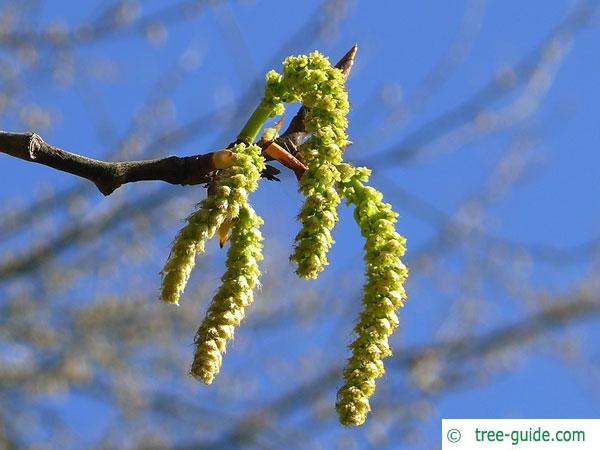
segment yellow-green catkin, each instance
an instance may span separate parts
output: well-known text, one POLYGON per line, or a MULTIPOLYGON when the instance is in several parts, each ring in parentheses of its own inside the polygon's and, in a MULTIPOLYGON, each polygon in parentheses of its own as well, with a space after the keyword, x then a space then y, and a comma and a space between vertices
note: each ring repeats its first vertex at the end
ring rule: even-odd
POLYGON ((382 359, 393 354, 387 340, 398 324, 396 310, 403 305, 406 295, 403 284, 408 274, 408 270, 400 259, 405 253, 405 239, 394 230, 397 216, 390 204, 383 202, 383 195, 375 189, 364 185, 368 178, 370 171, 364 168, 355 168, 346 164, 338 166, 343 176, 339 186, 347 201, 355 205, 354 216, 366 241, 365 245, 366 283, 363 289, 363 310, 355 327, 356 338, 350 346, 352 352, 344 372, 345 385, 338 390, 336 406, 342 425, 361 425, 365 420, 370 410, 369 397, 375 392, 375 379, 385 374, 382 359))
POLYGON ((226 263, 227 270, 221 279, 222 283, 209 308, 205 318, 197 332, 195 339, 196 350, 191 370, 191 374, 205 383, 210 384, 220 369, 228 341, 233 339, 235 330, 245 316, 245 308, 253 302, 253 290, 259 283, 260 272, 257 264, 262 258, 262 238, 259 227, 263 222, 249 205, 245 204, 241 207, 239 215, 233 227, 226 263))
POLYGON ((363 294, 363 310, 355 329, 357 338, 350 346, 352 353, 344 372, 345 384, 339 391, 336 406, 342 423, 346 425, 360 425, 365 421, 370 408, 369 399, 375 389, 375 379, 384 373, 383 358, 391 355, 388 337, 398 325, 396 310, 401 307, 406 296, 403 286, 408 271, 400 259, 405 250, 405 239, 395 231, 396 215, 389 204, 383 202, 383 195, 373 188, 364 185, 370 174, 368 169, 354 167, 342 161, 343 148, 347 142, 346 130, 347 126, 348 101, 341 72, 331 66, 326 58, 315 52, 307 56, 292 56, 284 61, 283 76, 273 71, 268 74, 265 101, 275 108, 281 108, 277 101, 289 102, 302 100, 307 111, 305 121, 306 131, 313 136, 298 149, 308 169, 300 181, 300 191, 307 197, 299 215, 302 228, 296 237, 292 259, 298 263, 297 274, 305 278, 316 278, 327 263, 327 252, 333 243, 331 231, 338 219, 337 208, 343 196, 355 206, 355 218, 365 239, 366 282, 363 294))
POLYGON ((304 278, 316 278, 328 263, 327 253, 333 242, 331 232, 338 219, 337 209, 341 200, 335 186, 340 177, 336 165, 342 162, 342 151, 347 142, 346 129, 348 124, 346 117, 349 110, 349 105, 342 72, 330 64, 327 58, 316 51, 306 55, 288 57, 284 62, 282 76, 273 71, 267 75, 267 87, 265 97, 287 102, 302 101, 306 109, 305 128, 312 136, 299 148, 299 152, 308 169, 301 178, 299 188, 306 198, 298 217, 302 227, 295 239, 295 248, 291 259, 297 263, 297 274, 304 278))
MULTIPOLYGON (((365 239, 366 282, 363 291, 363 309, 355 328, 356 338, 350 346, 351 354, 344 372, 345 383, 338 392, 336 406, 342 425, 358 425, 363 424, 370 410, 369 400, 375 389, 375 380, 384 373, 383 358, 392 355, 388 338, 398 325, 397 311, 403 304, 406 296, 403 286, 408 272, 401 260, 405 250, 405 239, 394 230, 397 216, 378 190, 365 185, 371 172, 364 168, 356 168, 342 161, 343 149, 347 143, 346 129, 349 106, 342 73, 317 51, 308 55, 292 56, 284 61, 282 75, 273 70, 266 74, 265 96, 240 134, 240 140, 250 144, 267 118, 284 112, 283 103, 302 101, 306 108, 305 129, 311 136, 298 150, 308 169, 300 180, 300 190, 306 198, 298 217, 303 226, 296 237, 292 260, 296 261, 298 276, 315 279, 327 264, 327 252, 333 243, 331 232, 338 219, 337 210, 342 197, 355 206, 354 216, 365 239)), ((222 283, 195 338, 196 351, 191 374, 208 384, 219 371, 227 344, 245 315, 245 308, 253 301, 253 289, 257 286, 259 274, 258 261, 262 259, 260 227, 262 221, 248 204, 247 193, 255 189, 264 165, 259 146, 239 144, 234 148, 235 164, 223 171, 216 182, 215 193, 202 202, 177 237, 163 273, 162 299, 172 303, 177 303, 189 276, 196 254, 203 250, 205 240, 213 236, 222 223, 232 223, 231 246, 227 255, 227 270, 222 279, 222 283)))
POLYGON ((231 149, 234 156, 233 166, 221 171, 215 183, 214 191, 204 200, 199 204, 197 210, 188 217, 186 225, 181 229, 175 239, 168 259, 161 273, 163 277, 161 289, 161 299, 167 303, 178 304, 180 297, 183 292, 195 263, 196 254, 204 252, 205 241, 213 237, 216 231, 225 221, 234 219, 239 215, 240 206, 247 203, 248 193, 256 190, 261 172, 265 166, 260 147, 253 145, 238 144, 231 149))

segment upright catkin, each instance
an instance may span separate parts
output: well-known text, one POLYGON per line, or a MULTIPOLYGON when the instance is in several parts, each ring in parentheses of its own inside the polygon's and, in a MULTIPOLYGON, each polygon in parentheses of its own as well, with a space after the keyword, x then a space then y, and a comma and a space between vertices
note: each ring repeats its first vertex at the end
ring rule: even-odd
POLYGON ((218 228, 226 221, 231 221, 237 217, 241 206, 247 203, 248 193, 256 190, 261 172, 265 166, 260 147, 253 145, 238 144, 231 149, 233 154, 233 163, 229 168, 222 170, 215 182, 215 187, 213 192, 199 204, 197 210, 187 218, 187 222, 175 238, 169 257, 161 273, 163 277, 161 289, 161 299, 168 303, 178 304, 191 272, 195 264, 197 254, 204 252, 205 241, 213 237, 218 228))

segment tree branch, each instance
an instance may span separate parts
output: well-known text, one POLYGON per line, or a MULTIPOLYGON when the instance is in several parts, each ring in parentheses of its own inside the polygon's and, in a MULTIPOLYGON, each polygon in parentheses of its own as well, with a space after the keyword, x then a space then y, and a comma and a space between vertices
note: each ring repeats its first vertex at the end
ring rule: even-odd
POLYGON ((122 185, 127 183, 146 180, 160 180, 173 184, 186 185, 201 184, 209 181, 211 172, 216 171, 215 156, 218 152, 214 152, 186 157, 178 157, 172 156, 161 159, 120 162, 107 162, 84 157, 55 147, 47 143, 38 135, 34 133, 14 133, 0 131, 0 152, 31 162, 45 165, 92 181, 104 196, 109 195, 122 185))
MULTIPOLYGON (((30 132, 19 133, 0 131, 0 152, 23 160, 48 166, 92 181, 103 195, 108 196, 123 184, 140 181, 157 180, 179 185, 195 185, 209 182, 215 170, 219 169, 221 161, 230 152, 226 149, 187 157, 170 156, 162 159, 116 162, 108 162, 89 158, 57 148, 45 142, 38 134, 30 132)), ((276 142, 284 148, 289 148, 295 153, 298 145, 307 137, 304 124, 305 110, 303 106, 292 120, 286 131, 276 142)), ((356 44, 336 65, 347 77, 352 67, 357 49, 356 44)), ((279 171, 273 167, 268 166, 263 176, 269 179, 275 179, 279 171)))

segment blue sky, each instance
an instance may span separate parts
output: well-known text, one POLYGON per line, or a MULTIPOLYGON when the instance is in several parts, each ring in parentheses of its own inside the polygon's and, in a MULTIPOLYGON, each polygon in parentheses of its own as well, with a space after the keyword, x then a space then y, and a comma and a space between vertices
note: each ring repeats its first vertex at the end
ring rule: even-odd
MULTIPOLYGON (((456 217, 460 224, 475 220, 488 236, 513 243, 513 247, 537 245, 567 250, 595 239, 600 233, 598 199, 600 195, 599 165, 600 69, 598 15, 575 35, 556 42, 562 57, 539 74, 531 99, 517 89, 489 104, 482 104, 478 125, 453 136, 445 135, 421 147, 414 159, 394 159, 411 141, 406 138, 432 120, 464 103, 489 82, 521 61, 535 62, 534 52, 577 3, 565 1, 349 1, 344 14, 319 33, 305 23, 313 15, 313 26, 325 17, 321 1, 287 2, 263 1, 225 2, 191 20, 168 26, 163 42, 151 44, 141 32, 82 45, 62 56, 73 59, 68 83, 55 82, 61 73, 38 71, 22 75, 17 106, 3 110, 4 130, 26 131, 20 118, 27 105, 38 105, 50 115, 51 127, 39 131, 49 143, 90 156, 112 158, 117 141, 131 129, 132 120, 165 73, 183 74, 175 89, 168 92, 157 128, 142 137, 141 149, 167 129, 227 106, 224 115, 198 124, 199 131, 152 156, 197 154, 227 145, 238 132, 246 115, 233 113, 245 95, 258 102, 262 73, 278 65, 285 55, 318 49, 335 60, 356 42, 359 46, 358 58, 348 84, 352 108, 349 133, 354 145, 347 150, 347 159, 375 166, 372 183, 381 189, 400 214, 399 231, 409 239, 408 256, 437 235, 439 229, 414 202, 425 202, 441 214, 456 217), (405 121, 393 121, 395 109, 421 91, 424 81, 446 55, 461 33, 467 33, 459 62, 443 68, 439 85, 405 121), (531 102, 521 118, 493 132, 485 132, 485 120, 520 101, 531 102), (504 191, 504 178, 483 194, 498 172, 498 162, 518 164, 526 160, 522 175, 504 191), (467 207, 485 204, 485 214, 467 207)), ((472 292, 482 317, 473 330, 481 334, 514 319, 524 318, 535 308, 518 295, 519 287, 546 297, 570 292, 593 266, 589 260, 562 261, 496 259, 490 247, 468 241, 441 258, 435 272, 413 270, 409 285, 410 296, 394 343, 403 347, 437 341, 461 319, 462 286, 475 253, 483 266, 498 264, 510 269, 523 263, 522 286, 500 289, 498 279, 482 278, 472 292)), ((600 410, 591 370, 577 368, 543 348, 511 360, 517 370, 497 370, 489 379, 445 393, 433 401, 434 410, 417 428, 426 437, 422 446, 435 445, 442 417, 599 417, 600 410)), ((258 211, 266 217, 265 232, 273 241, 266 249, 274 255, 291 242, 296 229, 292 221, 300 202, 292 177, 285 175, 281 184, 265 184, 254 197, 258 211)), ((59 191, 75 182, 69 175, 2 156, 0 160, 0 204, 27 201, 50 189, 59 191)), ((336 233, 337 246, 332 252, 332 265, 322 280, 322 290, 351 273, 361 273, 361 245, 349 212, 344 212, 336 233)), ((298 341, 298 331, 281 330, 281 335, 264 337, 272 354, 287 349, 340 344, 332 357, 341 363, 350 324, 341 336, 326 340, 337 328, 324 326, 304 341, 298 341)), ((85 2, 50 1, 30 19, 32 29, 59 22, 73 27, 98 11, 85 2)), ((564 334, 550 333, 548 342, 581 341, 584 357, 598 357, 598 327, 584 321, 564 334)), ((139 276, 155 289, 165 249, 182 218, 175 218, 159 238, 139 276)), ((320 443, 326 446, 346 433, 365 446, 364 430, 341 430, 333 425, 320 443)), ((173 187, 191 207, 200 194, 196 188, 173 187)), ((349 277, 347 292, 356 292, 347 300, 357 302, 361 279, 349 277)), ((116 200, 93 194, 88 200, 100 210, 116 200)), ((168 1, 143 1, 142 14, 162 8, 168 1)), ((39 56, 55 67, 57 55, 40 47, 39 56)), ((89 407, 79 403, 66 414, 85 414, 89 407)), ((147 187, 127 186, 123 195, 136 195, 147 187)), ((332 407, 335 391, 327 391, 327 400, 332 407)), ((85 287, 93 291, 99 287, 91 279, 85 287)), ((13 57, 4 49, 0 53, 7 62, 13 57)), ((120 157, 136 158, 141 155, 131 152, 120 157)), ((93 432, 95 424, 80 426, 93 432)), ((508 175, 517 169, 507 165, 508 175)), ((228 412, 237 414, 235 403, 228 412)))

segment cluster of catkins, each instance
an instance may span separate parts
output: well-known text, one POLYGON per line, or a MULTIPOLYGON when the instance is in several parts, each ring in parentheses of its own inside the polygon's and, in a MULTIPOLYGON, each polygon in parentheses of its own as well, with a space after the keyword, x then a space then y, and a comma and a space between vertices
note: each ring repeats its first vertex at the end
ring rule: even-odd
MULTIPOLYGON (((349 106, 342 73, 317 51, 307 55, 289 57, 284 61, 282 74, 270 70, 266 77, 265 94, 259 107, 273 116, 283 113, 283 103, 302 101, 306 109, 305 128, 311 136, 298 150, 307 168, 299 183, 305 201, 298 217, 302 226, 296 238, 292 260, 297 263, 297 274, 304 278, 316 278, 327 263, 327 253, 333 242, 331 232, 338 219, 337 209, 342 199, 355 206, 354 216, 365 239, 366 283, 363 290, 363 309, 355 329, 356 339, 350 346, 352 354, 344 371, 345 384, 339 389, 336 406, 341 422, 346 425, 361 425, 370 411, 369 398, 375 390, 375 379, 384 373, 383 359, 392 353, 387 339, 398 325, 396 310, 403 305, 406 296, 403 286, 408 271, 401 260, 405 250, 405 239, 395 231, 396 214, 378 191, 365 185, 371 172, 365 168, 356 168, 342 160, 343 150, 347 143, 346 129, 349 106)), ((191 374, 209 384, 219 371, 228 340, 232 339, 236 328, 244 317, 245 308, 251 303, 260 272, 257 265, 261 258, 261 236, 259 227, 262 222, 248 203, 248 193, 255 190, 265 163, 259 147, 248 142, 233 146, 233 165, 219 172, 212 191, 187 220, 187 224, 176 237, 171 253, 163 271, 162 299, 171 303, 177 303, 191 272, 196 255, 204 250, 204 242, 224 227, 231 230, 230 247, 221 284, 195 337, 196 350, 191 374)))

